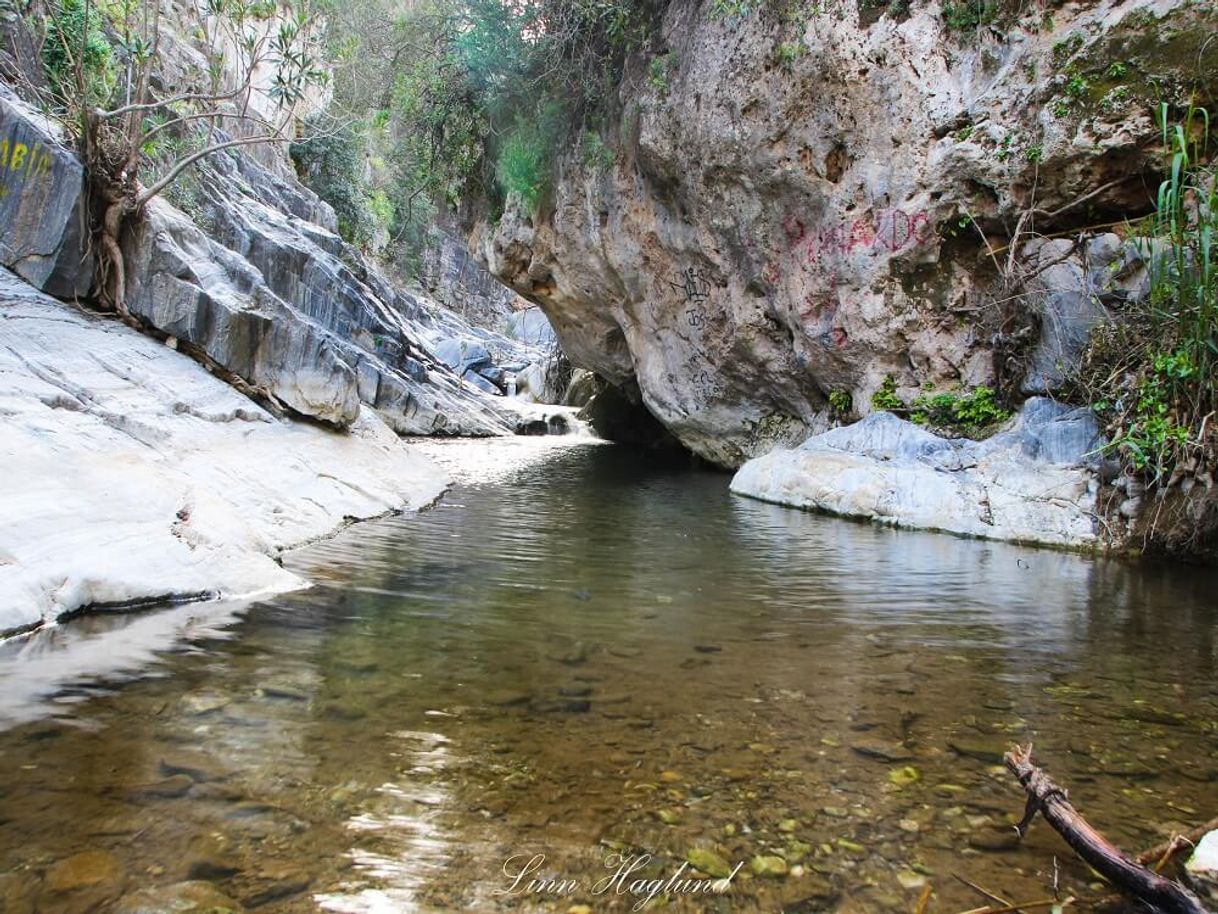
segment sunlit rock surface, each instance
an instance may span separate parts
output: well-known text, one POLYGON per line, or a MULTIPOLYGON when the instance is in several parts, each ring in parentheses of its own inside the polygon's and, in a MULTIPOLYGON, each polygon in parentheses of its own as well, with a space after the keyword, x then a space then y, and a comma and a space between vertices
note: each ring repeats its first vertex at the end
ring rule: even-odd
POLYGON ((1097 543, 1094 478, 1091 471, 1101 439, 1093 417, 1088 410, 1071 409, 1043 398, 1031 399, 1008 429, 982 442, 944 439, 887 412, 874 413, 858 423, 811 437, 797 449, 779 449, 746 463, 732 479, 731 491, 765 501, 876 521, 897 526, 938 530, 975 537, 1069 547, 1090 547, 1097 543))
POLYGON ((87 607, 154 600, 289 589, 304 583, 274 561, 280 551, 329 533, 348 520, 427 505, 442 493, 446 477, 429 461, 412 453, 372 410, 361 408, 345 435, 308 423, 279 421, 187 357, 110 319, 90 315, 39 293, 7 271, 0 271, 0 508, 0 633, 32 627, 87 607))

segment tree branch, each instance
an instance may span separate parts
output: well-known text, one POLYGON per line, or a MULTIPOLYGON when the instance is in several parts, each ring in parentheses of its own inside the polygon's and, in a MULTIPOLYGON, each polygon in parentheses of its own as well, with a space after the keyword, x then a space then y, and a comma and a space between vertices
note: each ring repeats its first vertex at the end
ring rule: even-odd
POLYGON ((1099 874, 1123 891, 1163 914, 1208 914, 1197 897, 1178 883, 1154 872, 1129 859, 1116 847, 1091 827, 1069 802, 1065 791, 1031 762, 1031 745, 1026 748, 1015 747, 1004 755, 1005 766, 1016 776, 1027 795, 1027 804, 1023 820, 1015 827, 1022 839, 1038 811, 1078 855, 1099 874))

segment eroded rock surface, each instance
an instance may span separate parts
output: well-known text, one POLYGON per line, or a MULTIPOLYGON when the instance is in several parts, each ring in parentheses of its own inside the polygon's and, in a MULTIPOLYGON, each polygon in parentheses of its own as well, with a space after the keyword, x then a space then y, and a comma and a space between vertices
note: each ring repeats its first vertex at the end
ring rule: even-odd
POLYGON ((780 449, 745 463, 730 483, 733 492, 771 502, 905 527, 939 530, 974 537, 1080 548, 1098 545, 1095 511, 1096 484, 1091 470, 1101 438, 1090 410, 1068 408, 1045 398, 1030 399, 1008 429, 982 442, 946 439, 886 412, 876 412, 856 424, 813 436, 796 449, 780 449))
MULTIPOLYGON (((1023 248, 1033 235, 1076 237, 1082 228, 1149 212, 1158 180, 1160 135, 1152 116, 1168 86, 1192 87, 1218 51, 1203 42, 1215 28, 1215 7, 1178 0, 1100 0, 1015 12, 999 4, 1000 25, 951 29, 939 4, 914 4, 904 13, 880 11, 861 3, 829 3, 784 17, 763 4, 745 4, 739 16, 716 15, 713 4, 676 0, 665 12, 660 46, 629 70, 621 91, 624 115, 609 139, 618 151, 612 167, 588 164, 577 149, 562 161, 550 206, 533 215, 512 204, 494 229, 483 226, 472 235, 494 273, 546 310, 573 362, 627 388, 636 381, 648 408, 689 447, 714 462, 734 467, 777 444, 790 446, 827 427, 827 396, 848 394, 858 415, 871 411, 870 396, 890 374, 903 395, 983 384, 1019 391, 1021 360, 1011 350, 1038 350, 1037 327, 1057 334, 1040 348, 1031 391, 1052 386, 1095 314, 1089 299, 1054 299, 1053 248, 1023 248)), ((1088 285, 1066 275, 1071 290, 1088 285)))
POLYGON ((429 504, 442 492, 447 480, 430 461, 414 455, 372 410, 360 407, 345 435, 310 423, 280 421, 185 356, 110 319, 92 315, 38 293, 7 270, 0 270, 0 460, 5 468, 0 485, 5 524, 0 525, 0 633, 34 627, 86 607, 136 603, 151 600, 284 590, 304 583, 274 561, 280 551, 326 534, 347 521, 429 504))

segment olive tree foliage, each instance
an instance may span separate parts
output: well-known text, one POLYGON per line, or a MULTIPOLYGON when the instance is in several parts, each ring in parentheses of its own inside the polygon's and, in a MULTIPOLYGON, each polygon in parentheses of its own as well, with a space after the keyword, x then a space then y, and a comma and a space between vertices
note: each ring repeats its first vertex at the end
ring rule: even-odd
MULTIPOLYGON (((437 211, 477 200, 501 207, 505 193, 515 192, 535 204, 548 177, 556 150, 579 130, 611 113, 625 58, 648 45, 659 13, 651 0, 422 0, 405 5, 395 0, 327 0, 327 50, 334 72, 332 116, 355 121, 370 159, 363 175, 351 174, 351 182, 367 181, 363 193, 384 196, 386 255, 399 260, 418 246, 437 211)), ((304 176, 322 171, 302 146, 298 163, 304 176)))
POLYGON ((138 217, 148 202, 171 186, 187 169, 211 154, 241 146, 281 142, 292 134, 299 110, 313 89, 328 79, 316 53, 321 20, 307 0, 207 0, 175 9, 161 0, 50 0, 29 5, 23 14, 30 31, 40 43, 46 82, 26 87, 40 96, 49 112, 59 117, 74 137, 87 170, 98 267, 97 288, 101 301, 126 316, 126 271, 119 239, 125 219, 138 217), (184 72, 181 65, 192 55, 169 50, 185 42, 204 63, 202 72, 184 72))

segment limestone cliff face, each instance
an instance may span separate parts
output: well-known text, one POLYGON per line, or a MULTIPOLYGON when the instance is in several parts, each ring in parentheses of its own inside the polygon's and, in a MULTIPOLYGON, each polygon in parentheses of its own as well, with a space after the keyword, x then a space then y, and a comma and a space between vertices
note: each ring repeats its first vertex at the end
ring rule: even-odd
MULTIPOLYGON (((1050 289, 1035 280, 1040 268, 1062 263, 1025 247, 1035 234, 1077 238, 1081 229, 1149 212, 1158 180, 1158 131, 1152 115, 1160 99, 1179 102, 1212 71, 1218 49, 1203 46, 1218 21, 1212 6, 1181 0, 1090 0, 1058 6, 1025 5, 1026 14, 964 33, 950 31, 938 3, 916 3, 904 14, 862 12, 849 0, 785 21, 763 10, 717 19, 708 4, 676 0, 664 15, 662 56, 638 62, 623 81, 616 161, 610 169, 587 165, 577 149, 564 156, 550 201, 535 215, 511 205, 495 229, 477 228, 472 238, 495 274, 546 310, 572 360, 629 389, 636 383, 647 407, 693 451, 730 467, 779 443, 792 444, 827 426, 829 393, 849 393, 855 414, 868 413, 871 393, 891 374, 901 390, 998 383, 1018 390, 1025 369, 1013 348, 1035 349, 1050 289)), ((1090 269, 1072 243, 1078 276, 1090 269)), ((1122 259, 1118 245, 1108 244, 1109 263, 1122 259)))

